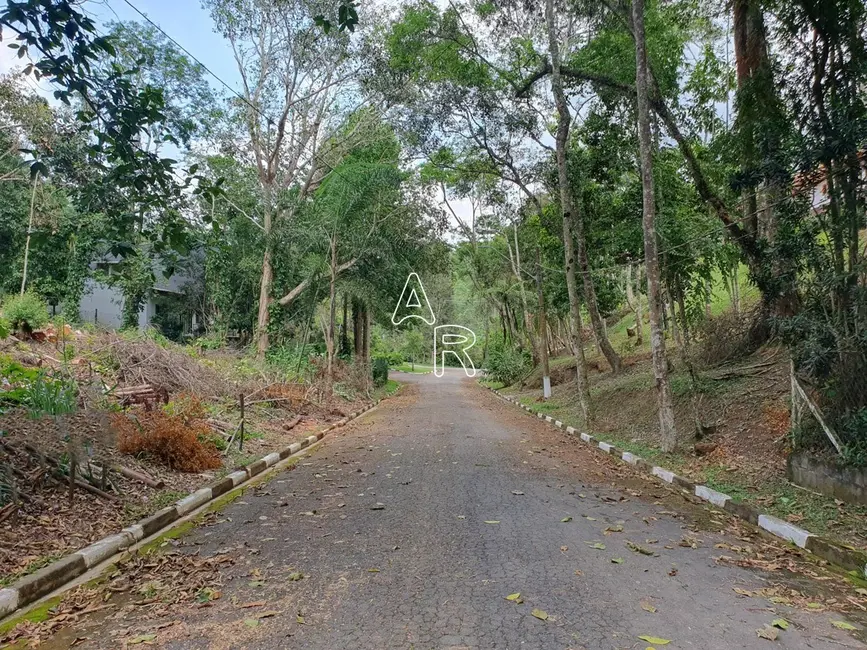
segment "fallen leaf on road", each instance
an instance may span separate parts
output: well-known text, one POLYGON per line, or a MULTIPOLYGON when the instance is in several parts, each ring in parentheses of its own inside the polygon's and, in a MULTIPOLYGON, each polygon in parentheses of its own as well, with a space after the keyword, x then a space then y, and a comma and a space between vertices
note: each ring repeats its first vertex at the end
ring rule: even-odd
POLYGON ((858 628, 844 621, 831 621, 831 624, 838 628, 838 629, 850 631, 854 631, 858 628))
POLYGON ((538 619, 543 621, 548 620, 549 617, 547 613, 542 610, 538 609, 533 609, 531 614, 538 619))
POLYGON ((611 562, 617 564, 621 564, 624 562, 623 558, 618 558, 620 557, 616 558, 612 558, 611 561, 611 562))
POLYGON ((520 592, 519 592, 508 595, 508 596, 504 598, 507 599, 505 600, 516 602, 520 602, 522 601, 520 592))
POLYGON ((381 503, 377 503, 373 506, 371 506, 370 510, 383 510, 385 509, 385 505, 381 503))
POLYGON ((584 518, 588 520, 589 521, 596 521, 597 519, 593 517, 585 515, 584 518))
POLYGON ((647 601, 642 601, 641 604, 641 608, 646 611, 650 613, 655 613, 657 612, 657 608, 647 601))
POLYGON ((773 620, 771 625, 780 629, 785 630, 789 628, 789 623, 786 619, 782 618, 778 618, 773 620))
POLYGON ((604 529, 603 534, 608 535, 612 533, 621 532, 623 532, 623 526, 621 525, 617 525, 613 526, 609 526, 604 529))
POLYGON ((305 622, 304 617, 301 615, 297 615, 296 618, 297 623, 302 624, 306 623, 305 622))
POLYGON ((640 635, 638 638, 654 645, 668 645, 671 641, 667 639, 645 635, 640 635))
POLYGON ((568 551, 568 546, 564 546, 566 545, 560 547, 561 552, 565 552, 568 551))
POLYGON ((524 492, 519 490, 514 490, 510 492, 512 493, 510 494, 517 495, 524 495, 524 492))
POLYGON ((732 589, 738 594, 742 596, 748 597, 752 597, 754 595, 751 591, 744 589, 736 587, 732 589))
POLYGON ((627 540, 625 545, 632 551, 643 555, 650 556, 656 556, 656 553, 639 545, 627 540))
POLYGON ((761 638, 773 641, 777 640, 779 635, 776 629, 769 626, 765 626, 764 628, 756 630, 757 636, 761 638))
POLYGON ((298 572, 291 572, 287 577, 287 579, 294 582, 295 581, 299 581, 303 579, 304 577, 302 573, 298 572))
POLYGON ((245 603, 238 605, 238 608, 244 609, 264 606, 267 602, 264 600, 260 600, 258 601, 254 601, 245 603))
POLYGON ((572 521, 574 519, 570 516, 568 516, 561 519, 561 523, 567 523, 572 521))
POLYGON ((575 573, 576 576, 584 576, 583 571, 579 570, 581 569, 576 569, 574 573, 575 573))
POLYGON ((131 645, 142 644, 149 644, 156 639, 156 634, 143 634, 130 639, 127 643, 131 645))
POLYGON ((371 573, 378 573, 381 571, 377 568, 369 568, 367 571, 371 573))
POLYGON ((586 498, 586 495, 582 493, 579 493, 578 496, 580 498, 586 498))
POLYGON ((607 547, 603 544, 598 542, 592 543, 594 542, 585 542, 587 545, 594 549, 601 550, 605 550, 606 548, 607 547))
POLYGON ((487 520, 483 523, 490 524, 498 524, 501 522, 498 520, 487 520))
POLYGON ((257 627, 259 624, 259 620, 256 618, 249 618, 244 620, 244 624, 249 627, 254 628, 252 627, 257 627))

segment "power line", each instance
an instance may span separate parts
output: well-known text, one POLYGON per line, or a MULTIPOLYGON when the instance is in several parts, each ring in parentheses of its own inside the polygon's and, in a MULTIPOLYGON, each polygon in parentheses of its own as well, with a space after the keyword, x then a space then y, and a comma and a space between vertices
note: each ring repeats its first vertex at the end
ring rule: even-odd
POLYGON ((206 71, 224 86, 228 90, 244 102, 266 120, 272 127, 275 123, 274 119, 259 108, 231 86, 175 39, 166 32, 163 28, 144 13, 129 0, 123 0, 126 4, 170 41, 197 63, 206 71))

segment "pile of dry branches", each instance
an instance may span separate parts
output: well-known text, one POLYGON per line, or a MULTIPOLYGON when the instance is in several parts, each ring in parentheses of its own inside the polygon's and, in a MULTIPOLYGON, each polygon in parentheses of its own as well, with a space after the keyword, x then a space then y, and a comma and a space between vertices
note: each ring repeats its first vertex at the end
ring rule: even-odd
POLYGON ((117 366, 117 379, 120 384, 128 386, 149 384, 172 393, 182 392, 205 397, 224 397, 234 394, 236 390, 231 383, 223 378, 214 370, 179 349, 165 348, 146 338, 134 339, 114 337, 109 348, 111 355, 117 366))

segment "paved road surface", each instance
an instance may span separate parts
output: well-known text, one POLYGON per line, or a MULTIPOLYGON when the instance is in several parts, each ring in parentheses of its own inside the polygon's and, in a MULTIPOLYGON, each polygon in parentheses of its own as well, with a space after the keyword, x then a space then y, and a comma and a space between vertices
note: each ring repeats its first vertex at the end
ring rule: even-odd
MULTIPOLYGON (((410 384, 397 396, 333 437, 302 463, 227 507, 213 523, 186 536, 180 549, 206 556, 228 549, 237 564, 224 570, 223 596, 206 609, 181 606, 155 621, 143 608, 132 608, 58 637, 64 644, 79 636, 80 648, 123 648, 123 640, 174 621, 156 632, 156 646, 180 649, 218 648, 401 649, 644 649, 658 645, 638 639, 644 634, 671 640, 665 648, 721 649, 746 648, 829 649, 866 647, 828 622, 841 616, 771 607, 768 600, 738 596, 732 588, 755 590, 780 579, 715 562, 723 536, 688 530, 691 515, 702 511, 654 483, 638 477, 505 404, 457 373, 444 377, 399 375, 410 384), (793 624, 775 642, 757 638, 756 630, 782 614, 793 624), (253 627, 243 621, 263 610, 279 611, 253 627), (648 557, 626 548, 626 539, 656 552, 648 557), (697 549, 678 545, 685 536, 699 540, 697 549), (242 609, 237 605, 266 600, 262 607, 242 609), (534 608, 548 613, 547 621, 533 617, 534 608), (523 603, 510 602, 504 597, 519 592, 523 603), (671 509, 679 507, 688 518, 675 516, 671 509), (288 577, 297 571, 305 578, 293 581, 288 577)), ((730 536, 727 543, 746 545, 730 536)))

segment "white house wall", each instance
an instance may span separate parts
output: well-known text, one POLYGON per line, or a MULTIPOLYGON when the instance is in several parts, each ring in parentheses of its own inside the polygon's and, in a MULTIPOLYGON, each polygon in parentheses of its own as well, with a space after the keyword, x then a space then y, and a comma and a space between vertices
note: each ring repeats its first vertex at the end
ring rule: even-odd
MULTIPOLYGON (((84 294, 81 301, 79 312, 80 318, 83 322, 92 323, 104 328, 113 329, 120 329, 122 322, 122 313, 123 297, 119 290, 91 279, 86 282, 84 294)), ((138 323, 140 329, 146 328, 154 315, 154 305, 149 301, 142 309, 139 315, 138 323)))

